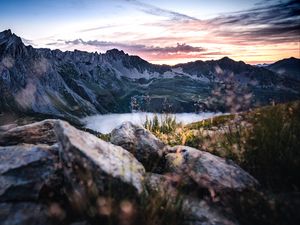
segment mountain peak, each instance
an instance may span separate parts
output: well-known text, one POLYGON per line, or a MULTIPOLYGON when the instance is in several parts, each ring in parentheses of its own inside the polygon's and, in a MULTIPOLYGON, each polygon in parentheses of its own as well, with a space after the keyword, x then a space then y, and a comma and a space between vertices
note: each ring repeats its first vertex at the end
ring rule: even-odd
POLYGON ((1 32, 0 33, 0 44, 2 44, 4 42, 10 43, 15 42, 19 42, 23 43, 22 42, 21 38, 13 33, 12 33, 10 29, 6 30, 5 30, 1 32))
POLYGON ((20 37, 11 32, 11 30, 9 29, 7 30, 2 31, 4 32, 0 32, 0 53, 8 53, 12 55, 14 55, 20 53, 24 51, 25 47, 20 37))
POLYGON ((6 30, 5 30, 1 32, 0 33, 0 39, 1 43, 2 41, 7 39, 11 37, 12 35, 13 37, 13 35, 10 29, 6 30))
POLYGON ((115 48, 113 49, 108 50, 107 49, 106 54, 115 55, 125 55, 125 52, 122 50, 120 50, 115 48))
POLYGON ((226 56, 222 58, 218 61, 227 62, 235 62, 235 61, 227 56, 226 56))
POLYGON ((2 31, 4 32, 0 32, 0 34, 3 34, 7 36, 11 36, 12 34, 11 29, 7 29, 7 30, 2 31))

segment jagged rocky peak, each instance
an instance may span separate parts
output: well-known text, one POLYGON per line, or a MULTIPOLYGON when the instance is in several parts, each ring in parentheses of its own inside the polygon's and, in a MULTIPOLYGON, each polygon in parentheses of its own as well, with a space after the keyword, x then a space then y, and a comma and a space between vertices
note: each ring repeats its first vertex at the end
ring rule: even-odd
POLYGON ((21 38, 13 33, 12 33, 10 29, 0 32, 0 55, 5 54, 9 54, 13 56, 15 56, 26 51, 25 45, 23 43, 21 38))
POLYGON ((128 56, 128 54, 126 54, 123 50, 119 50, 115 48, 113 49, 107 50, 105 54, 115 59, 118 59, 123 57, 127 55, 128 56))
POLYGON ((218 61, 228 62, 232 62, 235 61, 227 56, 226 56, 222 58, 218 61))
POLYGON ((6 30, 5 30, 1 32, 0 33, 0 40, 9 38, 9 37, 13 35, 10 29, 6 30))
POLYGON ((224 57, 216 61, 220 62, 218 63, 222 63, 227 65, 242 64, 240 65, 244 64, 242 65, 246 64, 242 61, 236 61, 232 59, 227 56, 224 57))
POLYGON ((19 37, 13 33, 12 33, 10 29, 6 30, 2 31, 4 32, 0 32, 0 44, 4 44, 5 43, 10 45, 16 43, 23 43, 20 37, 19 37))

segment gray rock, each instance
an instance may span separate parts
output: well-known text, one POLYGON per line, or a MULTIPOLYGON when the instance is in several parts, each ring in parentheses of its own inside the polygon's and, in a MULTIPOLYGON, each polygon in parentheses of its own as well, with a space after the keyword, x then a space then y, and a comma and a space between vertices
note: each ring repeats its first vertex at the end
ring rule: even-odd
POLYGON ((58 167, 57 147, 53 146, 51 147, 44 145, 31 145, 26 144, 22 145, 5 147, 0 147, 0 202, 7 201, 25 201, 37 200, 43 187, 47 187, 50 188, 60 181, 56 174, 58 167))
POLYGON ((0 203, 0 221, 1 225, 53 225, 54 223, 50 218, 47 212, 47 208, 43 205, 29 202, 23 202, 21 203, 0 203))
POLYGON ((35 144, 52 144, 56 143, 56 137, 54 131, 54 124, 56 120, 49 119, 43 121, 30 124, 13 128, 10 129, 5 132, 0 132, 0 146, 4 146, 13 145, 20 143, 35 144))
POLYGON ((226 215, 226 213, 217 206, 212 203, 206 199, 201 199, 194 196, 190 196, 186 193, 180 192, 180 180, 173 174, 163 175, 151 173, 148 173, 145 180, 145 184, 149 192, 154 192, 163 193, 164 198, 168 200, 169 204, 177 205, 180 208, 176 209, 183 214, 183 223, 186 225, 234 225, 238 224, 235 220, 226 215))
POLYGON ((0 126, 0 132, 5 132, 13 128, 17 127, 17 124, 8 124, 0 126))
POLYGON ((231 218, 223 211, 218 207, 215 206, 211 203, 206 200, 202 199, 199 199, 187 196, 184 196, 182 200, 182 211, 184 215, 184 225, 237 225, 238 223, 235 219, 231 218))
POLYGON ((229 190, 240 191, 247 189, 251 189, 255 187, 258 183, 253 177, 242 169, 237 165, 230 160, 226 160, 217 156, 211 154, 200 150, 185 146, 176 146, 169 149, 169 153, 166 156, 167 171, 187 176, 199 185, 199 187, 206 188, 210 190, 217 191, 225 191, 229 190))
POLYGON ((135 125, 130 122, 125 122, 120 126, 114 129, 111 133, 111 138, 110 140, 113 144, 121 146, 133 154, 145 167, 147 171, 151 171, 160 172, 162 169, 162 164, 164 150, 166 146, 162 141, 157 138, 150 132, 141 126, 139 125, 135 125))
POLYGON ((100 195, 104 196, 121 197, 136 196, 143 191, 143 181, 145 170, 143 166, 135 159, 131 153, 120 147, 104 141, 88 133, 77 130, 66 122, 60 121, 55 125, 55 129, 60 145, 60 153, 63 163, 66 181, 69 183, 70 187, 69 195, 72 202, 80 202, 80 207, 83 207, 85 203, 90 205, 89 198, 96 198, 100 195))

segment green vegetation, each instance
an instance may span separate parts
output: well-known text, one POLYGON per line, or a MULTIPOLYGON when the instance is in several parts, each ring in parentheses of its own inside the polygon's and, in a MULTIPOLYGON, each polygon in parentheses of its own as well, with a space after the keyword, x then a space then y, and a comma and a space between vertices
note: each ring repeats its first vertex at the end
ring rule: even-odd
POLYGON ((300 101, 290 103, 264 107, 251 111, 238 114, 224 115, 183 126, 182 124, 178 124, 175 119, 167 115, 159 122, 156 116, 152 120, 146 119, 145 127, 166 143, 170 145, 178 145, 182 144, 197 148, 233 160, 243 168, 257 178, 263 186, 271 190, 276 191, 284 190, 297 191, 300 189, 300 153, 299 149, 300 143, 300 101))
POLYGON ((159 121, 159 119, 157 115, 156 114, 152 120, 149 120, 148 116, 147 118, 146 116, 146 120, 144 124, 144 127, 150 131, 156 133, 169 133, 174 132, 177 127, 179 124, 176 123, 176 118, 168 114, 165 114, 161 119, 161 121, 159 121))
POLYGON ((225 115, 183 126, 177 123, 175 119, 172 120, 168 119, 157 125, 154 120, 146 122, 152 126, 145 126, 167 144, 172 145, 184 144, 193 147, 209 152, 234 161, 256 178, 261 184, 259 189, 246 192, 233 194, 229 197, 221 197, 220 202, 225 208, 230 204, 230 213, 233 213, 240 223, 249 225, 256 224, 298 224, 300 218, 299 214, 300 166, 300 101, 285 104, 281 104, 259 108, 252 111, 231 115, 225 115), (172 127, 172 129, 166 129, 166 124, 172 127), (153 129, 153 122, 155 125, 153 129))

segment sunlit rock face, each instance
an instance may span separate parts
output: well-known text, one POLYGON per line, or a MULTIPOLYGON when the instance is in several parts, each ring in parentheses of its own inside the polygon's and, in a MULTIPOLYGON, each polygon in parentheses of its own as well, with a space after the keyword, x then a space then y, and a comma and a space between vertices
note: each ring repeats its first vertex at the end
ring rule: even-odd
POLYGON ((214 61, 199 61, 171 66, 151 64, 137 56, 130 56, 116 49, 111 50, 104 54, 81 52, 83 51, 63 52, 59 50, 39 49, 24 45, 19 37, 9 31, 0 32, 0 105, 1 111, 7 111, 48 114, 75 120, 79 117, 100 113, 119 113, 135 111, 168 112, 196 112, 208 110, 220 111, 236 111, 246 109, 252 106, 269 103, 271 98, 277 102, 299 99, 299 84, 298 80, 293 79, 295 70, 292 77, 285 74, 278 74, 276 68, 269 67, 276 72, 266 69, 231 60, 227 57, 214 61))

